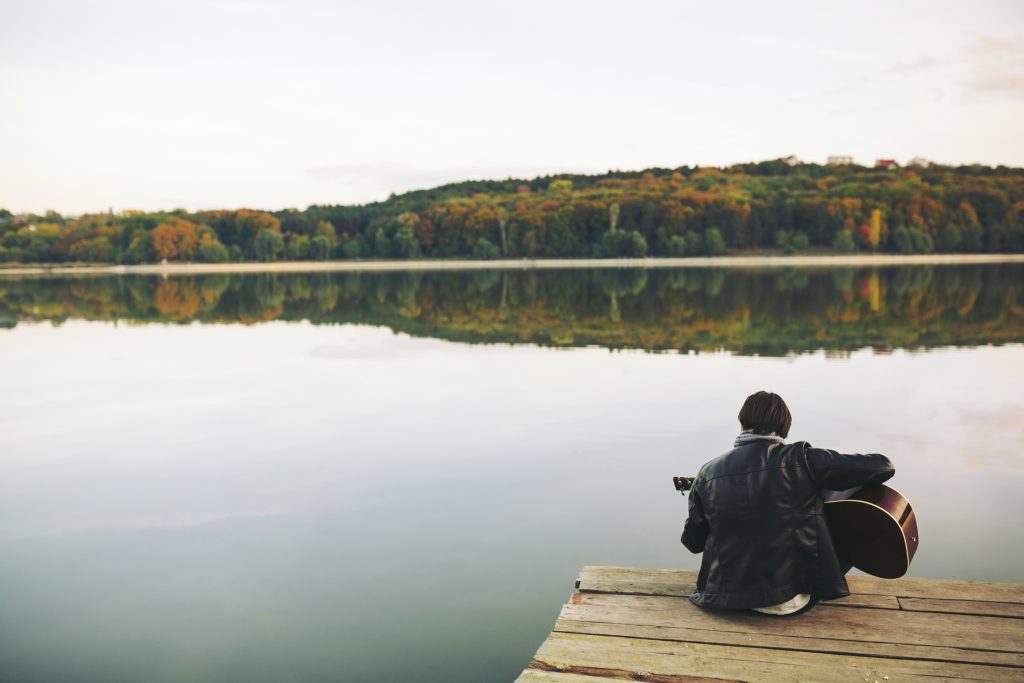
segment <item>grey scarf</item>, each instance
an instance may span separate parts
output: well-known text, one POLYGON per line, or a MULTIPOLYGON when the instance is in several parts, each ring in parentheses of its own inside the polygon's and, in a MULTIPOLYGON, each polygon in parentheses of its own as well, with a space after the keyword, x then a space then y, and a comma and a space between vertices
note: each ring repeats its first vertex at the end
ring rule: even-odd
POLYGON ((784 439, 773 433, 769 435, 762 435, 756 434, 751 431, 742 431, 736 438, 734 442, 734 448, 751 442, 757 440, 766 440, 778 443, 783 443, 784 439))

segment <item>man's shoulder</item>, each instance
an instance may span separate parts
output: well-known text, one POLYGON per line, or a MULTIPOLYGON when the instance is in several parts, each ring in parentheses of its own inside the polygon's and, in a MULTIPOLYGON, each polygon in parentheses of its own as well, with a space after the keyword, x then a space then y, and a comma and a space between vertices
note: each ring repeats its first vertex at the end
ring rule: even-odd
POLYGON ((736 449, 724 453, 706 462, 698 471, 696 478, 697 481, 704 480, 715 477, 727 464, 729 458, 734 453, 736 449))
POLYGON ((751 464, 751 458, 754 454, 749 452, 750 448, 736 447, 710 460, 701 467, 697 475, 697 482, 707 482, 719 477, 744 472, 751 464))
POLYGON ((789 467, 798 465, 804 462, 804 455, 811 446, 807 441, 795 441, 791 443, 780 443, 777 448, 772 449, 768 455, 768 465, 776 467, 789 467))
POLYGON ((802 454, 808 449, 812 447, 810 443, 805 441, 795 441, 793 442, 780 444, 779 455, 791 455, 802 454))
POLYGON ((696 481, 707 481, 718 477, 745 473, 771 466, 784 466, 801 456, 811 445, 803 440, 790 443, 776 443, 765 441, 755 444, 738 446, 714 458, 703 465, 698 472, 696 481))

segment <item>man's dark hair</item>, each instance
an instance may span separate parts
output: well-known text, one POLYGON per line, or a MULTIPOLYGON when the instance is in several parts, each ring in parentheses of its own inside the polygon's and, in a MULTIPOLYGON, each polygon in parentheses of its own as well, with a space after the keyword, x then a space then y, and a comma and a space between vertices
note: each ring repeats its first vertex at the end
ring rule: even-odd
POLYGON ((774 433, 783 438, 787 438, 792 422, 792 416, 786 404, 780 396, 771 392, 759 391, 747 397, 738 415, 743 430, 752 430, 755 434, 766 435, 774 433))

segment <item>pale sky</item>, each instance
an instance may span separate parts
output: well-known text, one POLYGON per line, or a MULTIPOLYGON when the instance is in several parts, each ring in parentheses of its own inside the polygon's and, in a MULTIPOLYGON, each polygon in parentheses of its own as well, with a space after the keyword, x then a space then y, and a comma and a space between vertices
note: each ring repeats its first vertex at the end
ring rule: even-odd
POLYGON ((454 180, 687 165, 720 165, 789 155, 823 163, 828 154, 850 154, 860 163, 920 156, 946 163, 1024 164, 1024 1, 935 2, 480 2, 347 2, 218 0, 0 0, 0 206, 18 212, 54 209, 66 214, 122 209, 303 208, 312 203, 361 203, 454 180))

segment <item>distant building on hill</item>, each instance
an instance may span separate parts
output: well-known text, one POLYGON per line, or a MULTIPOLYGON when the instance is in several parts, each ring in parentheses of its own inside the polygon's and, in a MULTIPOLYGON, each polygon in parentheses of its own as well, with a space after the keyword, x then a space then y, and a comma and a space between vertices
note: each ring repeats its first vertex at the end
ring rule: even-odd
POLYGON ((831 155, 827 157, 827 165, 852 165, 853 161, 852 156, 846 155, 831 155))
POLYGON ((779 160, 790 166, 796 166, 804 163, 794 155, 790 155, 779 160))
POLYGON ((875 169, 881 169, 892 170, 898 168, 899 164, 895 160, 889 159, 878 159, 875 163, 875 169))
POLYGON ((912 167, 926 168, 932 165, 930 161, 922 157, 915 157, 908 162, 907 166, 912 167))

